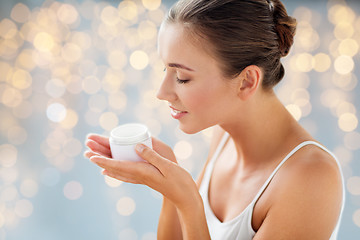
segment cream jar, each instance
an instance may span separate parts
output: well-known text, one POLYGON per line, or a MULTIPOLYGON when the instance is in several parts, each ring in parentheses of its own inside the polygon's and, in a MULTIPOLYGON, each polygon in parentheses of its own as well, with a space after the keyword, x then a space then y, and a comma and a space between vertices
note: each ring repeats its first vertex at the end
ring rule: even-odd
POLYGON ((140 161, 144 161, 135 151, 135 146, 140 143, 152 148, 152 144, 151 135, 148 129, 145 125, 136 123, 130 123, 128 124, 121 125, 115 128, 110 132, 110 136, 109 140, 112 157, 114 159, 119 160, 140 161))

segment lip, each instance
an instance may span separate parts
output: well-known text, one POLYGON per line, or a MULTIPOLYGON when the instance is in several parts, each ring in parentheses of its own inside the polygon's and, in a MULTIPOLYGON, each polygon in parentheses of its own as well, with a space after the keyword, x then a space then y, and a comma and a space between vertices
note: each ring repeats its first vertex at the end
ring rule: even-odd
POLYGON ((171 116, 175 119, 179 119, 186 115, 189 112, 185 111, 182 111, 177 109, 170 105, 169 106, 171 110, 171 116))

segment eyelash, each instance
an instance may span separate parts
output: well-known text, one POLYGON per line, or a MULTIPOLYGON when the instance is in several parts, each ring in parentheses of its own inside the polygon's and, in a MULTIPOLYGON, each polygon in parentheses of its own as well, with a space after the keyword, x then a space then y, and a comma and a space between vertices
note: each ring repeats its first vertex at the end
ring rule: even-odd
MULTIPOLYGON (((182 80, 184 79, 178 79, 180 78, 176 77, 176 81, 180 84, 184 84, 188 82, 190 80, 184 80, 186 79, 182 80)), ((165 66, 163 70, 165 72, 167 70, 165 66)))
POLYGON ((184 84, 188 82, 190 80, 184 80, 180 79, 177 77, 176 76, 176 81, 180 84, 184 84))

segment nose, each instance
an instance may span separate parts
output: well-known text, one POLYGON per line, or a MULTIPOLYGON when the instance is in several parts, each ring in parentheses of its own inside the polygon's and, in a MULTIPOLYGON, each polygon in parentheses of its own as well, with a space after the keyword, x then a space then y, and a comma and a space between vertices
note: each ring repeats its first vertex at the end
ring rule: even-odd
POLYGON ((174 81, 166 74, 161 84, 157 94, 157 98, 161 100, 164 100, 169 102, 173 102, 177 99, 177 95, 174 89, 174 81))

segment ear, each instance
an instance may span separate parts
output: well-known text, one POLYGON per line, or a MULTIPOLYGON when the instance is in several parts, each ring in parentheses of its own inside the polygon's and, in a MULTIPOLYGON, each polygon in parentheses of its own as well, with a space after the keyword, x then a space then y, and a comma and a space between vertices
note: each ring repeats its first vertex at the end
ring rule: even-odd
POLYGON ((262 80, 263 72, 262 74, 262 69, 255 65, 250 65, 244 69, 238 77, 240 81, 239 80, 238 91, 238 95, 242 100, 246 100, 248 99, 255 94, 256 90, 260 87, 262 80))

